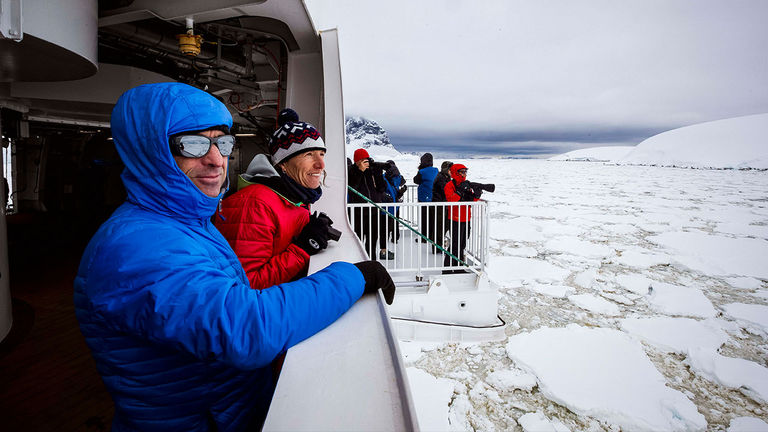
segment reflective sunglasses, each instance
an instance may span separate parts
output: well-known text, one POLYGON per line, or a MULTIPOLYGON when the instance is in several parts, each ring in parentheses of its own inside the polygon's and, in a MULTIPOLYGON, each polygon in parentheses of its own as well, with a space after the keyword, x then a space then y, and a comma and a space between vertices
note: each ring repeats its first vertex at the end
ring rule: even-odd
POLYGON ((468 170, 469 169, 459 169, 458 171, 457 169, 457 173, 464 175, 467 174, 468 170))
POLYGON ((179 135, 172 138, 170 144, 171 150, 174 155, 186 157, 197 158, 203 157, 209 152, 211 145, 215 144, 218 148, 222 156, 227 157, 233 152, 235 141, 235 137, 231 135, 224 135, 213 138, 201 135, 179 135))

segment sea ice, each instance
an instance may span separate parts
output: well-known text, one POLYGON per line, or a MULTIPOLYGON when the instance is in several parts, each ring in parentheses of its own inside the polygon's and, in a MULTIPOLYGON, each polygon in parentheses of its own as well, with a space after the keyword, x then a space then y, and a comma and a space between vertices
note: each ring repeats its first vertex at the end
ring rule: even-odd
POLYGON ((500 285, 504 285, 510 281, 517 281, 521 280, 542 282, 561 281, 565 279, 570 273, 568 270, 558 267, 543 260, 514 257, 492 257, 487 270, 489 279, 500 285))
POLYGON ((597 278, 597 269, 593 268, 585 271, 578 274, 573 278, 573 282, 577 285, 584 288, 589 288, 593 285, 597 278))
POLYGON ((603 229, 614 235, 621 236, 627 236, 636 233, 639 228, 631 224, 625 223, 610 223, 602 226, 603 229))
POLYGON ((611 316, 616 316, 620 314, 620 308, 614 303, 597 296, 590 294, 579 294, 568 296, 568 299, 576 305, 583 309, 587 310, 596 314, 611 316))
POLYGON ((768 306, 755 304, 731 303, 723 306, 725 313, 735 319, 758 327, 764 334, 768 334, 768 306))
POLYGON ((532 258, 537 256, 538 252, 535 248, 529 247, 504 247, 503 250, 504 255, 521 257, 528 258, 532 258))
POLYGON ((518 422, 525 432, 570 432, 569 428, 559 421, 553 421, 549 419, 540 411, 536 411, 535 413, 527 413, 521 416, 518 420, 518 422))
POLYGON ((628 274, 626 275, 620 275, 615 278, 616 283, 620 285, 623 288, 638 295, 644 296, 649 294, 649 287, 656 282, 642 275, 632 274, 628 274))
POLYGON ((518 242, 524 242, 531 243, 545 240, 541 228, 538 224, 534 223, 534 219, 530 217, 518 217, 513 219, 505 218, 502 220, 492 219, 489 236, 494 239, 501 240, 512 240, 518 242))
POLYGON ((420 429, 425 431, 434 430, 444 431, 449 429, 448 416, 449 418, 448 407, 453 393, 454 385, 453 381, 443 378, 437 378, 422 370, 414 367, 410 367, 406 369, 412 392, 415 407, 418 414, 418 420, 420 429))
POLYGON ((729 428, 728 427, 727 432, 768 432, 768 423, 760 419, 753 417, 738 417, 731 420, 729 428))
POLYGON ((728 335, 714 321, 700 321, 688 318, 658 317, 645 318, 628 318, 620 321, 621 329, 644 340, 662 351, 683 354, 695 349, 702 349, 714 352, 729 339, 728 335))
POLYGON ((762 282, 758 279, 751 277, 728 277, 724 279, 727 283, 736 288, 743 289, 756 289, 762 287, 762 282))
POLYGON ((488 375, 485 380, 488 384, 500 391, 510 391, 517 389, 531 390, 537 383, 534 375, 518 369, 512 369, 510 370, 502 370, 493 372, 488 375))
POLYGON ((688 268, 713 276, 751 276, 768 280, 768 266, 765 258, 768 254, 768 241, 762 239, 740 238, 733 238, 708 234, 703 232, 664 232, 647 239, 666 248, 674 253, 673 260, 688 268))
POLYGON ((534 284, 526 287, 533 291, 550 297, 559 298, 564 298, 574 291, 572 287, 561 285, 544 285, 534 284))
POLYGON ((602 258, 610 255, 614 252, 610 248, 602 244, 597 244, 574 237, 558 237, 546 242, 544 246, 547 250, 557 252, 590 258, 602 258))
POLYGON ((620 256, 613 258, 615 262, 631 267, 640 268, 648 268, 657 265, 669 264, 670 260, 668 256, 660 254, 649 253, 641 252, 637 250, 627 250, 622 252, 620 256))
POLYGON ((689 316, 707 318, 716 316, 717 312, 708 298, 699 289, 679 286, 661 282, 655 282, 651 284, 653 289, 648 299, 652 309, 665 314, 689 316))
POLYGON ((716 230, 721 233, 732 234, 742 236, 755 237, 764 239, 768 238, 768 226, 762 225, 754 225, 741 223, 727 222, 718 223, 716 230))
POLYGON ((706 349, 696 349, 691 351, 685 361, 696 374, 730 388, 737 389, 749 397, 760 403, 768 403, 768 369, 754 362, 739 358, 726 357, 706 349))
POLYGON ((407 341, 399 340, 399 347, 401 355, 408 364, 412 364, 417 361, 423 356, 425 352, 431 351, 444 344, 440 342, 418 341, 407 341))
MULTIPOLYGON (((632 324, 624 324, 620 333, 656 354, 666 362, 681 353, 696 351, 689 374, 679 376, 682 386, 713 395, 730 387, 719 382, 716 373, 727 375, 715 366, 731 369, 754 348, 753 339, 742 330, 768 337, 765 323, 759 325, 768 297, 768 284, 764 233, 768 223, 768 208, 765 199, 768 188, 768 172, 760 171, 672 169, 659 167, 483 158, 458 162, 484 167, 471 174, 474 181, 497 183, 496 193, 482 195, 489 202, 491 250, 489 273, 494 281, 503 283, 499 314, 511 314, 508 326, 514 333, 521 330, 518 319, 530 330, 562 323, 555 316, 586 326, 596 325, 592 318, 573 303, 536 296, 537 320, 519 318, 516 311, 527 306, 531 291, 551 297, 564 297, 575 293, 569 276, 593 269, 607 281, 591 284, 602 289, 590 292, 625 305, 620 308, 630 316, 643 315, 632 324), (544 245, 560 238, 575 239, 611 249, 607 257, 593 258, 590 249, 563 248, 560 254, 544 245), (725 303, 758 303, 756 315, 725 303), (724 338, 722 331, 726 331, 729 360, 715 351, 724 338), (667 297, 662 281, 673 285, 676 294, 692 294, 678 298, 667 297), (712 308, 723 313, 722 318, 698 318, 712 315, 712 308), (693 378, 708 373, 711 378, 693 378)), ((628 342, 612 343, 613 338, 601 338, 595 350, 567 329, 559 329, 566 335, 561 338, 529 338, 519 352, 535 357, 526 371, 536 373, 540 394, 567 400, 587 430, 675 430, 687 426, 668 426, 671 417, 695 430, 706 425, 681 394, 667 388, 637 363, 651 366, 640 350, 622 352, 628 342), (566 378, 545 371, 549 360, 570 372, 566 378), (635 379, 644 383, 635 394, 623 395, 624 388, 631 389, 635 379), (541 371, 533 370, 539 356, 544 364, 541 371), (562 386, 578 388, 562 397, 562 386), (572 379, 581 381, 557 386, 555 382, 572 379), (675 395, 665 404, 667 391, 675 395)), ((459 374, 444 369, 442 362, 429 373, 456 381, 448 413, 449 430, 502 430, 522 413, 540 411, 554 422, 559 415, 546 406, 554 403, 542 397, 509 399, 485 371, 489 366, 502 373, 489 349, 472 356, 468 350, 457 350, 458 360, 479 368, 464 370, 459 374), (482 390, 480 382, 492 387, 506 400, 497 404, 494 393, 482 390), (474 389, 470 400, 466 388, 474 389)), ((736 399, 718 399, 716 408, 686 392, 702 411, 716 409, 726 414, 714 415, 710 430, 725 430, 731 417, 741 412, 736 399)), ((409 156, 407 164, 398 164, 406 179, 415 176, 419 158, 409 156)), ((424 355, 434 361, 438 351, 408 350, 408 363, 424 355)), ((764 402, 754 416, 765 417, 764 402)), ((612 325, 615 320, 600 320, 605 325, 612 325)), ((759 393, 745 386, 741 391, 759 393)))
POLYGON ((600 293, 600 296, 618 303, 629 306, 633 305, 634 301, 627 296, 610 292, 604 291, 600 293))
POLYGON ((707 425, 705 418, 697 410, 695 405, 683 394, 666 386, 665 380, 646 356, 640 343, 618 330, 603 328, 590 329, 572 323, 565 328, 544 328, 510 337, 507 346, 507 355, 519 366, 535 374, 541 391, 544 396, 580 415, 590 416, 627 430, 704 430, 707 425))

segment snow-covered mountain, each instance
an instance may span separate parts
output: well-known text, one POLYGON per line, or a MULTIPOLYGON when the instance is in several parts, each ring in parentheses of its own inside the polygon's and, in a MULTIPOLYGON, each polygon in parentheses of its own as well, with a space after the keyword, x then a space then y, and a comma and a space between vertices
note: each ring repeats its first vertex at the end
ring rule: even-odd
POLYGON ((357 116, 359 117, 347 117, 345 122, 346 136, 346 145, 354 145, 358 148, 368 148, 374 145, 393 148, 387 133, 376 121, 357 116))
POLYGON ((623 158, 617 160, 618 163, 705 168, 749 168, 768 169, 768 113, 702 123, 665 132, 644 140, 631 152, 623 158))
POLYGON ((607 161, 621 164, 669 166, 699 168, 768 169, 768 113, 702 123, 672 130, 648 138, 634 147, 597 147, 572 151, 549 159, 551 160, 607 161))
POLYGON ((379 160, 386 160, 401 156, 391 143, 387 132, 376 121, 362 117, 347 117, 345 122, 346 136, 346 150, 347 156, 351 158, 356 149, 363 148, 367 150, 372 158, 379 160))

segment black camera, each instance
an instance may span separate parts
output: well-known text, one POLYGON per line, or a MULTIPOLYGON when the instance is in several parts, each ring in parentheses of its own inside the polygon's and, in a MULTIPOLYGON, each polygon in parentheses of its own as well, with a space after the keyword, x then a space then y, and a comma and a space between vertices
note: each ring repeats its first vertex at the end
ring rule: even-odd
POLYGON ((328 225, 328 239, 338 242, 342 234, 342 232, 338 230, 331 227, 333 222, 329 216, 323 212, 320 212, 317 217, 318 220, 322 220, 327 221, 328 225))
POLYGON ((491 192, 491 193, 495 192, 495 184, 485 184, 473 182, 468 182, 470 183, 470 187, 474 190, 480 189, 484 191, 491 192))
POLYGON ((369 161, 370 167, 383 171, 386 171, 390 166, 391 165, 387 162, 376 162, 372 159, 374 158, 369 158, 369 161))

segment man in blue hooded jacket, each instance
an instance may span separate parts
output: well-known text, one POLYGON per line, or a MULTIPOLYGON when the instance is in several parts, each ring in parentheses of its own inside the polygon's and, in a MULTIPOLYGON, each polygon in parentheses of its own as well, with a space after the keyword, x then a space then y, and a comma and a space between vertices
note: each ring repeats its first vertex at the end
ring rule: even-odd
POLYGON ((233 431, 259 427, 265 416, 275 383, 270 362, 287 349, 321 330, 342 315, 364 293, 383 287, 387 301, 391 303, 395 287, 379 262, 336 263, 306 278, 261 290, 252 290, 236 255, 210 221, 226 188, 227 159, 235 140, 227 133, 233 122, 224 104, 203 91, 184 84, 168 83, 135 87, 121 96, 112 112, 112 134, 125 167, 122 177, 129 197, 100 228, 84 252, 76 278, 74 298, 77 318, 101 375, 115 403, 112 431, 136 430, 233 431))

